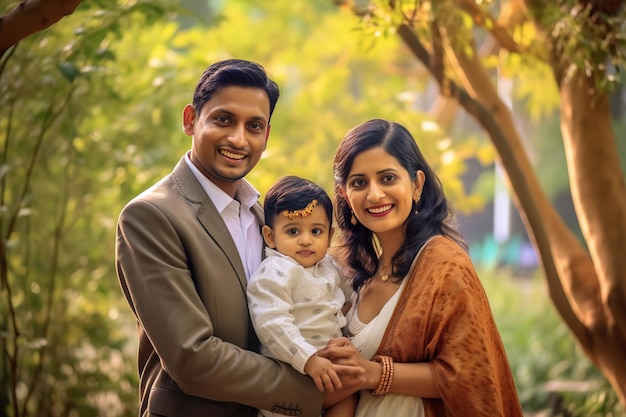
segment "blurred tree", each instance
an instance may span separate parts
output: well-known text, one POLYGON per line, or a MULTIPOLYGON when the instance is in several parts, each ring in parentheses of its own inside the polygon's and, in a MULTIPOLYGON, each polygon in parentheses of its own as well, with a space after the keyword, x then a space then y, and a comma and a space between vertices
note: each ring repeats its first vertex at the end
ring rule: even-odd
POLYGON ((491 1, 451 0, 438 1, 388 0, 334 1, 362 16, 363 27, 370 32, 397 33, 432 76, 446 100, 453 99, 475 118, 492 140, 515 197, 515 201, 541 258, 552 302, 586 354, 605 375, 616 391, 622 404, 626 405, 626 260, 623 254, 626 243, 626 188, 611 118, 609 93, 623 71, 626 42, 623 27, 625 13, 623 1, 562 0, 555 2, 510 0, 501 2, 491 1), (497 80, 503 77, 527 82, 525 93, 535 112, 560 106, 561 131, 566 157, 570 188, 584 242, 578 240, 551 204, 541 187, 506 102, 508 98, 499 95, 497 80), (529 81, 511 69, 532 68, 535 76, 529 81), (548 85, 536 75, 551 75, 552 84, 548 85))
POLYGON ((113 236, 120 195, 130 187, 124 174, 135 175, 137 187, 142 187, 141 176, 151 173, 142 163, 152 164, 167 152, 154 146, 159 126, 158 106, 150 107, 146 95, 166 103, 171 91, 160 94, 157 81, 173 74, 157 64, 149 65, 148 55, 158 56, 159 42, 167 42, 175 26, 167 22, 165 4, 139 2, 123 5, 114 0, 100 0, 97 5, 86 5, 59 24, 30 36, 11 48, 0 60, 0 251, 0 415, 22 416, 64 416, 73 415, 136 416, 136 368, 128 358, 134 355, 133 345, 128 345, 128 334, 133 332, 132 322, 121 320, 118 284, 114 278, 113 236), (120 111, 129 103, 141 103, 152 112, 152 117, 135 124, 132 113, 120 111), (132 148, 138 144, 145 148, 141 159, 132 159, 132 148), (139 59, 127 60, 117 52, 122 41, 127 54, 139 59))
POLYGON ((412 97, 427 84, 423 81, 427 73, 415 76, 415 66, 401 41, 396 36, 382 37, 374 41, 353 36, 360 22, 348 9, 338 13, 334 5, 323 2, 295 2, 287 0, 260 3, 247 0, 223 2, 219 23, 210 32, 192 31, 178 37, 175 46, 184 49, 192 61, 197 62, 196 68, 209 62, 226 57, 242 57, 262 63, 280 84, 282 92, 272 124, 272 130, 267 150, 259 166, 249 176, 262 194, 279 176, 290 174, 305 176, 332 190, 332 159, 339 141, 350 128, 370 118, 377 117, 396 119, 407 125, 415 135, 424 151, 434 163, 446 184, 446 190, 458 209, 469 212, 481 207, 484 202, 480 196, 466 194, 460 176, 465 170, 464 160, 482 154, 485 164, 493 160, 489 144, 472 138, 456 146, 442 129, 435 129, 428 114, 415 108, 412 97), (201 47, 207 44, 212 48, 201 47))

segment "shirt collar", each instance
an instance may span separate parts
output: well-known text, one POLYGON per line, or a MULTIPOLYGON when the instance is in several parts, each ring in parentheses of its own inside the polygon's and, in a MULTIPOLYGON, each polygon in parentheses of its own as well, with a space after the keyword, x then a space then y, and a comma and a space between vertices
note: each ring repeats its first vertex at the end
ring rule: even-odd
MULTIPOLYGON (((232 198, 201 173, 191 160, 188 152, 185 156, 185 161, 207 194, 211 199, 217 210, 221 213, 234 199, 232 198)), ((257 190, 244 178, 241 182, 236 193, 237 199, 244 207, 250 208, 256 204, 260 196, 257 190)))

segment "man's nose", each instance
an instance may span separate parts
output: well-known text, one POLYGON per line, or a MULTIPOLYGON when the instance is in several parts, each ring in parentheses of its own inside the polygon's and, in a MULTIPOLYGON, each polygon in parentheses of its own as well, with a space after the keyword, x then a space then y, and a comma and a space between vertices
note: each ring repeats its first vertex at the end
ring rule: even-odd
POLYGON ((228 138, 228 141, 234 145, 236 147, 242 147, 245 143, 245 126, 241 125, 238 125, 234 127, 234 128, 231 132, 228 138))

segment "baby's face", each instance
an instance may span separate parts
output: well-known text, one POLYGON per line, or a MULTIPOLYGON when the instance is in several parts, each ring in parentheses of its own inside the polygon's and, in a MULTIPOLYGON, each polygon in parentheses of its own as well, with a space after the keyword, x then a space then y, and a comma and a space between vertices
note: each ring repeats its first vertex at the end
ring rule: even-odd
POLYGON ((279 213, 274 220, 274 225, 273 229, 264 231, 265 240, 268 246, 287 256, 290 256, 303 266, 308 267, 312 266, 323 259, 330 244, 333 231, 324 209, 319 205, 314 207, 310 215, 303 217, 288 218, 279 213))

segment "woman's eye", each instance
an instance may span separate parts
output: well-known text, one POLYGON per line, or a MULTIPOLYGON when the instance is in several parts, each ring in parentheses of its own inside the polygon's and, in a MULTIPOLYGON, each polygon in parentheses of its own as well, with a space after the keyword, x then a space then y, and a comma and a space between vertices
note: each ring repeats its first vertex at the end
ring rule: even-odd
POLYGON ((364 186, 365 182, 364 180, 360 179, 356 179, 352 181, 351 186, 354 188, 360 188, 364 186))
POLYGON ((391 182, 396 179, 395 175, 391 174, 386 174, 382 179, 383 182, 391 182))

